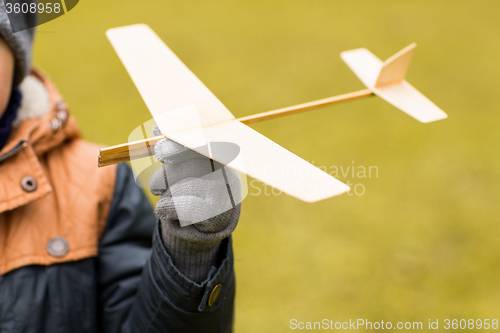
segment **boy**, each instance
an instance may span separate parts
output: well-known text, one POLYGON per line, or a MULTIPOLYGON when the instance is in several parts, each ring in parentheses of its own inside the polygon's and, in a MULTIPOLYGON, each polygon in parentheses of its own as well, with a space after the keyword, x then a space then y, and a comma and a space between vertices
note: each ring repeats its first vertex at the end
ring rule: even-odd
MULTIPOLYGON (((30 72, 31 48, 34 29, 13 33, 8 19, 27 26, 37 18, 30 14, 7 15, 3 2, 0 6, 0 332, 231 332, 235 288, 231 239, 230 235, 236 226, 240 211, 239 204, 221 215, 181 228, 178 217, 182 213, 202 210, 219 201, 224 193, 216 189, 216 184, 204 176, 211 172, 210 161, 199 155, 190 153, 179 159, 179 153, 186 149, 166 139, 156 146, 156 156, 165 164, 165 170, 161 169, 150 179, 154 193, 161 196, 156 208, 157 221, 143 192, 136 185, 130 170, 125 164, 97 169, 96 158, 99 147, 81 140, 78 127, 56 89, 46 76, 35 70, 30 72), (175 210, 172 197, 176 193, 182 194, 182 200, 176 200, 175 210), (169 173, 168 186, 158 186, 166 181, 162 175, 169 173)), ((229 172, 230 181, 236 181, 237 174, 229 172)))

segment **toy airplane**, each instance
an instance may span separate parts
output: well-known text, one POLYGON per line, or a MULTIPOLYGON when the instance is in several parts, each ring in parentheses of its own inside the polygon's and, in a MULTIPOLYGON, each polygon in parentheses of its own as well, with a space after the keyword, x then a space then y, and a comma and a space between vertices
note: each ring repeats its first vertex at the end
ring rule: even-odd
POLYGON ((251 123, 274 118, 341 102, 377 95, 411 116, 424 123, 446 118, 446 114, 403 79, 416 44, 412 44, 383 62, 366 49, 358 49, 341 53, 341 57, 369 89, 277 110, 236 119, 229 111, 208 89, 176 56, 148 26, 140 24, 107 30, 107 35, 138 89, 163 135, 138 141, 101 149, 98 164, 104 166, 154 154, 153 146, 160 140, 166 137, 303 201, 314 202, 347 192, 348 186, 245 125, 251 123), (216 142, 230 142, 236 144, 243 159, 243 164, 225 158, 224 153, 216 154, 208 148, 216 142))

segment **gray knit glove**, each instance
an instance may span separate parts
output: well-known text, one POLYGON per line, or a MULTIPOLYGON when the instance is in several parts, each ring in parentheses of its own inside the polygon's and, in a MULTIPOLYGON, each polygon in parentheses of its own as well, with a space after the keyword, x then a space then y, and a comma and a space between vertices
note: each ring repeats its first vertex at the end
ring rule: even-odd
MULTIPOLYGON (((188 278, 198 283, 206 279, 212 266, 217 267, 225 254, 221 246, 221 241, 229 236, 234 230, 238 222, 240 211, 241 185, 237 172, 168 139, 163 139, 156 144, 155 151, 157 159, 163 163, 163 167, 156 171, 151 178, 149 184, 152 194, 161 196, 156 206, 156 213, 161 222, 162 237, 168 252, 173 259, 174 265, 188 278)), ((153 128, 154 135, 162 135, 156 124, 153 128)))

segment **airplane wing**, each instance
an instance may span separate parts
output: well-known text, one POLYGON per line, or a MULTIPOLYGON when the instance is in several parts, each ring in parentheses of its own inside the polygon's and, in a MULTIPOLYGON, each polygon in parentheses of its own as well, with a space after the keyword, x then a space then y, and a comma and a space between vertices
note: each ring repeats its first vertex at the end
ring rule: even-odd
POLYGON ((382 61, 367 49, 365 48, 361 48, 353 50, 341 52, 341 57, 342 59, 358 77, 362 81, 364 85, 371 89, 374 87, 376 81, 381 69, 382 65, 382 61))
POLYGON ((377 95, 404 112, 421 122, 426 123, 447 118, 447 115, 443 111, 411 85, 407 81, 403 80, 402 82, 395 84, 374 88, 372 91, 377 95))
POLYGON ((342 52, 341 57, 362 82, 375 94, 409 115, 423 123, 434 121, 446 118, 448 116, 443 111, 407 82, 403 78, 409 63, 409 59, 415 45, 412 44, 384 63, 367 49, 363 48, 342 52), (386 84, 376 84, 381 82, 386 84), (392 78, 394 81, 388 80, 392 78))
POLYGON ((200 129, 192 129, 175 133, 166 134, 169 138, 200 153, 265 183, 289 195, 307 202, 314 202, 344 193, 349 191, 350 187, 264 136, 236 120, 231 121, 208 127, 202 129, 206 141, 210 143, 219 142, 232 142, 239 146, 243 163, 236 163, 225 159, 224 154, 207 153, 206 149, 200 149, 199 133, 200 129))
POLYGON ((228 110, 178 58, 148 26, 140 24, 107 30, 107 35, 146 103, 163 135, 202 154, 248 175, 303 201, 313 202, 346 192, 351 188, 262 135, 236 120, 228 110), (225 161, 223 154, 214 154, 209 145, 208 150, 201 148, 215 142, 232 142, 239 146, 241 158, 231 161, 225 161))
POLYGON ((198 126, 208 126, 212 124, 234 119, 233 115, 183 63, 147 25, 138 24, 117 28, 109 29, 106 34, 131 77, 155 120, 161 116, 167 125, 161 129, 169 132, 182 130, 198 126), (196 114, 190 112, 196 108, 196 114))

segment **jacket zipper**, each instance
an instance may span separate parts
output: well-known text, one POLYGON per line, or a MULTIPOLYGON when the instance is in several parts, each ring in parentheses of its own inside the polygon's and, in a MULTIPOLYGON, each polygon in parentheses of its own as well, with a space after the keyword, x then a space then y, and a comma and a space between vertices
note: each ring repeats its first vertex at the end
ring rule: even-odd
POLYGON ((23 149, 28 146, 28 142, 24 140, 21 140, 17 145, 12 148, 12 149, 0 156, 0 162, 2 162, 7 159, 11 157, 19 152, 23 149))

